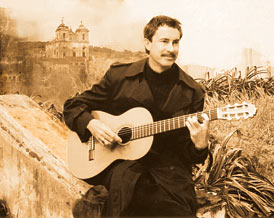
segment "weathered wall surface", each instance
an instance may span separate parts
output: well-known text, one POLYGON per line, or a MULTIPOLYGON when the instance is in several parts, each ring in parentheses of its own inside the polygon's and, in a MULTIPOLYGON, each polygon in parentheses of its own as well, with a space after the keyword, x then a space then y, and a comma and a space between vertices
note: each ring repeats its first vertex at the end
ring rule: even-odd
POLYGON ((5 200, 10 211, 11 217, 25 218, 38 217, 66 218, 75 217, 99 217, 100 213, 100 208, 96 199, 89 205, 83 201, 83 195, 92 187, 82 181, 77 179, 72 176, 67 168, 66 161, 66 137, 70 131, 63 126, 53 121, 48 114, 42 111, 36 103, 26 96, 14 95, 2 95, 0 98, 0 193, 0 199, 5 200))

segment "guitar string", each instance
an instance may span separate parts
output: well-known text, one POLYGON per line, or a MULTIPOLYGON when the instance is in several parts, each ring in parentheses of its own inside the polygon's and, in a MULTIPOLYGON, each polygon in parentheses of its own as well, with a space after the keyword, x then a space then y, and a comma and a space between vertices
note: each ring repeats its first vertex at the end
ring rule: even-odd
MULTIPOLYGON (((163 125, 167 126, 167 122, 171 120, 177 120, 176 122, 178 125, 178 121, 180 121, 180 127, 183 120, 185 122, 188 117, 198 116, 202 114, 203 113, 210 113, 208 112, 199 112, 197 115, 195 114, 186 115, 178 117, 176 117, 164 120, 156 121, 152 123, 134 127, 130 129, 122 130, 119 132, 126 133, 131 132, 132 129, 137 130, 135 131, 141 130, 141 131, 151 127, 163 126, 163 125)), ((211 116, 213 116, 217 114, 217 112, 213 111, 215 113, 211 113, 210 117, 211 116)), ((172 122, 175 123, 174 121, 172 122)))
MULTIPOLYGON (((165 132, 166 131, 173 130, 175 129, 184 127, 188 117, 193 117, 195 116, 199 118, 204 113, 206 113, 209 117, 211 121, 213 117, 215 120, 217 117, 218 112, 216 108, 215 109, 211 109, 207 111, 197 112, 198 113, 189 114, 164 120, 156 121, 152 123, 125 129, 123 129, 119 131, 120 135, 125 135, 137 133, 135 137, 132 137, 135 139, 144 137, 155 134, 163 132, 161 129, 163 128, 165 132), (169 125, 173 123, 174 128, 173 128, 169 125), (177 128, 175 124, 175 123, 177 123, 177 128), (158 129, 160 129, 160 130, 158 133, 158 129), (183 123, 184 125, 182 125, 182 121, 183 123), (148 134, 145 133, 148 132, 148 134)), ((232 106, 231 106, 231 107, 235 108, 232 106)), ((225 108, 220 108, 223 109, 225 108)))
MULTIPOLYGON (((144 125, 142 126, 138 126, 133 129, 133 131, 141 131, 141 137, 145 135, 151 135, 149 134, 144 133, 144 131, 149 131, 154 133, 152 134, 159 133, 160 133, 164 131, 174 130, 174 129, 181 128, 185 126, 186 120, 188 117, 195 116, 199 117, 202 113, 209 113, 213 111, 208 111, 210 112, 201 112, 194 114, 187 115, 179 117, 177 117, 165 120, 157 121, 151 124, 144 125), (173 120, 173 128, 172 128, 170 124, 172 123, 171 120, 173 120), (177 126, 174 124, 177 123, 177 126)), ((212 112, 210 116, 215 116, 215 111, 212 112)))
MULTIPOLYGON (((174 129, 180 128, 185 126, 185 125, 185 123, 188 117, 193 117, 195 116, 199 118, 204 113, 208 114, 208 116, 212 117, 217 118, 217 109, 211 109, 211 110, 200 112, 192 114, 185 115, 168 119, 157 121, 156 121, 152 123, 134 127, 125 129, 121 129, 119 132, 120 135, 127 135, 137 131, 137 132, 142 131, 153 132, 153 130, 162 127, 165 129, 173 130, 174 129), (178 126, 174 128, 170 128, 170 125, 173 121, 173 123, 174 127, 176 122, 178 126), (169 126, 169 128, 166 128, 167 124, 169 126), (182 125, 182 121, 184 124, 184 125, 182 125), (169 123, 169 125, 167 123, 168 121, 169 123), (179 121, 180 123, 179 125, 178 123, 179 121)), ((137 135, 144 136, 149 135, 151 134, 141 134, 143 133, 137 135)), ((133 138, 137 138, 139 137, 135 137, 133 138)))
MULTIPOLYGON (((165 129, 164 131, 168 130, 172 130, 177 128, 181 128, 182 124, 181 123, 183 120, 185 125, 185 123, 187 118, 195 116, 199 118, 203 113, 207 113, 211 121, 213 116, 215 117, 213 119, 216 119, 217 117, 218 112, 217 109, 211 109, 213 110, 199 112, 194 114, 190 114, 179 117, 172 118, 164 120, 153 122, 155 123, 134 127, 131 129, 134 131, 149 131, 153 132, 153 131, 156 127, 156 132, 158 132, 158 127, 159 128, 161 128, 161 127, 165 129), (173 128, 171 127, 172 123, 174 127, 173 128), (180 122, 180 124, 177 123, 180 122)), ((148 135, 144 133, 140 135, 148 135)), ((160 130, 159 132, 162 132, 161 129, 160 130)), ((129 131, 131 131, 130 129, 129 131)))

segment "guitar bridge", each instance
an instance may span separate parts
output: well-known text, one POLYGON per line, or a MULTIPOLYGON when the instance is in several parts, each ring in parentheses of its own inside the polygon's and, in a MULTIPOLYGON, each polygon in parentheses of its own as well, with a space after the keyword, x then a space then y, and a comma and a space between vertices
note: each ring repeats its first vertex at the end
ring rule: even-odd
POLYGON ((95 159, 95 139, 92 135, 92 138, 91 136, 88 142, 88 157, 89 161, 91 161, 95 159))

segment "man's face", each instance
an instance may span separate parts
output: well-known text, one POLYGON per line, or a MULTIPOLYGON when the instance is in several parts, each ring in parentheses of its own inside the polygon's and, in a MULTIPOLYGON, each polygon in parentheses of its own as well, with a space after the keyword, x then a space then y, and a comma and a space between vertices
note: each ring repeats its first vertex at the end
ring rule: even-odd
POLYGON ((160 26, 152 38, 152 42, 145 38, 145 45, 146 49, 150 51, 149 56, 149 64, 151 68, 155 71, 160 73, 170 68, 176 60, 177 58, 179 49, 180 33, 176 28, 174 28, 167 26, 160 26))

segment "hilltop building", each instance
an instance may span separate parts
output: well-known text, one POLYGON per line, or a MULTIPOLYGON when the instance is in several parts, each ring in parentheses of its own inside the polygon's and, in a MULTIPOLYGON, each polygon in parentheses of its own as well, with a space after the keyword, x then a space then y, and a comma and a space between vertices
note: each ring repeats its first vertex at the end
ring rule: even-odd
POLYGON ((74 33, 71 28, 65 25, 62 18, 61 24, 57 27, 56 31, 56 35, 55 39, 49 42, 46 46, 46 57, 51 58, 56 58, 77 57, 88 58, 89 56, 89 30, 81 23, 74 33))

